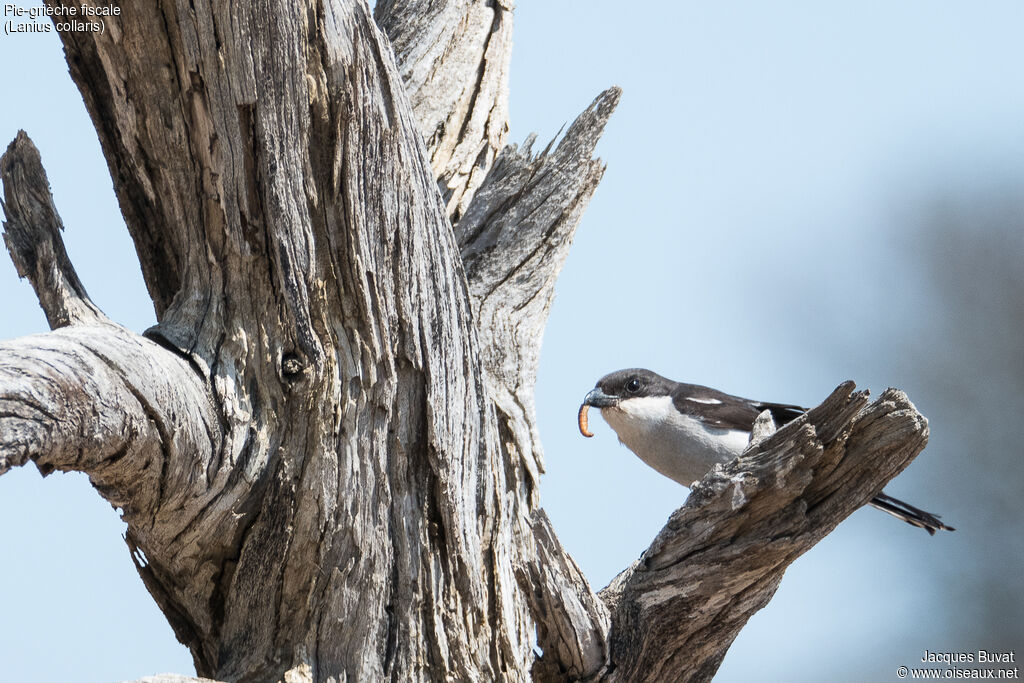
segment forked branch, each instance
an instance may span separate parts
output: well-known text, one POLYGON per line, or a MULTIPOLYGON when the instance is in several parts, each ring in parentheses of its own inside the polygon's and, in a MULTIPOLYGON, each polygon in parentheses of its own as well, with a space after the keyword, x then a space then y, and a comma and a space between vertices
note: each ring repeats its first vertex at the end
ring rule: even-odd
POLYGON ((111 322, 90 300, 67 255, 60 233, 63 228, 38 151, 22 130, 0 159, 0 177, 4 185, 5 241, 20 276, 29 278, 54 333, 26 337, 0 344, 0 473, 32 460, 45 475, 54 469, 83 471, 114 506, 125 506, 126 518, 135 510, 158 508, 163 497, 180 490, 182 481, 189 481, 193 455, 217 448, 209 439, 197 444, 187 438, 191 433, 215 434, 207 394, 184 359, 111 322))

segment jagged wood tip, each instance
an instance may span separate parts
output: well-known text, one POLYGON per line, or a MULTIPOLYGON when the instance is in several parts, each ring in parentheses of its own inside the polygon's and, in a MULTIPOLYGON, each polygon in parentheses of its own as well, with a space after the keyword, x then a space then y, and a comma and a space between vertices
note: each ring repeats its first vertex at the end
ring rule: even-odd
POLYGON ((56 209, 39 152, 25 131, 20 130, 0 159, 0 176, 4 189, 4 200, 0 202, 6 218, 3 224, 5 242, 19 276, 30 279, 51 329, 77 324, 86 324, 107 321, 106 317, 90 300, 68 257, 61 235, 63 224, 56 209))

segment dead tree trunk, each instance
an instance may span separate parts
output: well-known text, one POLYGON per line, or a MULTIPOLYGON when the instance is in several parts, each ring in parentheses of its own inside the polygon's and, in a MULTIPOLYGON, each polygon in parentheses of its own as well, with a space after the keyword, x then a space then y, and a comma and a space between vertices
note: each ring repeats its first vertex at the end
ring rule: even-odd
POLYGON ((140 336, 110 321, 89 300, 64 251, 58 218, 37 151, 22 133, 3 156, 6 242, 20 274, 30 279, 54 331, 0 344, 0 473, 32 460, 41 470, 83 470, 104 498, 123 510, 132 556, 148 588, 205 677, 229 681, 370 680, 707 680, 747 618, 770 599, 786 567, 906 466, 926 443, 927 423, 900 392, 888 392, 873 404, 844 384, 820 407, 751 448, 742 459, 707 476, 641 559, 598 597, 563 550, 537 502, 543 465, 532 396, 540 343, 556 279, 580 218, 604 170, 591 154, 620 93, 607 90, 544 152, 504 145, 512 16, 506 0, 380 0, 374 19, 364 0, 217 2, 172 0, 164 3, 126 3, 101 33, 62 33, 68 64, 94 122, 159 321, 140 336))

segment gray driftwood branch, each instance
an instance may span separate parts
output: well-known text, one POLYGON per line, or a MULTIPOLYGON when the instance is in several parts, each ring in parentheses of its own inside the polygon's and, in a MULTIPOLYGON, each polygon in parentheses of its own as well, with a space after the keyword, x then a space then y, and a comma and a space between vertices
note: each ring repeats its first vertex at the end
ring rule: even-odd
POLYGON ((6 217, 4 224, 4 240, 20 278, 29 278, 52 330, 72 324, 85 324, 107 321, 106 317, 91 301, 68 258, 60 233, 64 228, 52 199, 47 178, 38 152, 24 131, 19 131, 0 161, 0 176, 4 180, 5 200, 0 203, 6 217))
POLYGON ((32 461, 42 470, 82 470, 126 519, 132 560, 202 676, 224 681, 433 680, 697 680, 709 678, 749 615, 768 602, 787 566, 896 475, 925 444, 927 424, 900 392, 888 392, 872 404, 846 384, 809 415, 760 440, 737 462, 708 474, 635 566, 597 595, 564 549, 538 503, 543 460, 533 398, 541 340, 555 284, 577 225, 604 171, 593 150, 620 95, 614 87, 598 96, 560 138, 535 154, 532 140, 504 148, 512 9, 504 1, 381 0, 375 21, 364 0, 293 3, 259 0, 251 3, 203 2, 131 3, 98 33, 62 33, 67 61, 97 130, 159 322, 140 336, 108 320, 88 298, 61 244, 61 226, 36 149, 21 133, 2 158, 7 244, 20 274, 31 279, 53 331, 0 344, 0 472, 32 461))

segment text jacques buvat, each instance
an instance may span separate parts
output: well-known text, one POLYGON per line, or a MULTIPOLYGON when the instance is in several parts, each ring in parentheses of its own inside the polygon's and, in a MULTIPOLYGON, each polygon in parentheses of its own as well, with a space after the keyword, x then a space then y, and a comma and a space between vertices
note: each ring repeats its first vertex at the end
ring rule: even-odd
POLYGON ((106 30, 104 18, 121 15, 121 7, 107 5, 95 6, 86 6, 24 7, 16 4, 4 3, 4 30, 6 34, 27 33, 74 32, 95 32, 102 33, 106 30))

